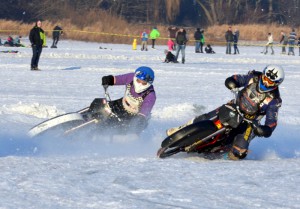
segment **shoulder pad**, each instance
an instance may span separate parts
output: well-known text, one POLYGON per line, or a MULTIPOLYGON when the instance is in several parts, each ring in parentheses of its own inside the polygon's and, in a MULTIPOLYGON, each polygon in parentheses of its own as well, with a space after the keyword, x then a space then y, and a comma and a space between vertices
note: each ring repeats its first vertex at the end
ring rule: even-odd
POLYGON ((253 77, 254 82, 257 83, 259 79, 259 78, 262 74, 262 72, 257 71, 253 70, 251 71, 250 72, 249 70, 248 75, 252 75, 253 77))
POLYGON ((280 99, 281 99, 280 94, 278 86, 276 89, 270 92, 271 95, 272 93, 273 98, 280 99))

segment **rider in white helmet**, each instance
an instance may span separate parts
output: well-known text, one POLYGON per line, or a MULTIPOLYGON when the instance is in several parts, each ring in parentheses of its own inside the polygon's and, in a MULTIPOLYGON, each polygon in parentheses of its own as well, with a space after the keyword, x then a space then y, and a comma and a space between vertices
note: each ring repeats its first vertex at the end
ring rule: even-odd
MULTIPOLYGON (((245 75, 236 74, 226 79, 225 86, 230 90, 235 91, 240 88, 237 98, 237 106, 246 119, 252 121, 252 123, 245 122, 240 124, 237 128, 231 131, 228 138, 228 143, 233 144, 228 153, 228 158, 232 160, 237 160, 245 158, 247 155, 250 142, 255 136, 264 137, 270 137, 277 125, 278 115, 278 111, 281 106, 282 100, 281 100, 278 86, 283 82, 285 76, 282 67, 277 65, 269 65, 264 68, 263 72, 254 71, 254 70, 245 75), (266 117, 264 125, 260 125, 260 121, 264 116, 266 117)), ((167 130, 167 136, 173 134, 187 125, 212 118, 218 114, 219 108, 206 114, 201 115, 188 122, 188 123, 178 127, 167 130)))

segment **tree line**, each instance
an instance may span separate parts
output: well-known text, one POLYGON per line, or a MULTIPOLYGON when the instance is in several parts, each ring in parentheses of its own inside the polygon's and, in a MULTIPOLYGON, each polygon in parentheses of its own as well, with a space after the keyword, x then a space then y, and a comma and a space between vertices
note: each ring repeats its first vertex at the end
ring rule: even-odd
MULTIPOLYGON (((0 19, 18 20, 26 22, 32 22, 38 19, 56 20, 61 19, 71 19, 75 16, 81 16, 86 17, 87 13, 92 12, 97 15, 97 11, 105 11, 109 14, 124 19, 130 23, 145 24, 154 24, 177 25, 203 27, 214 25, 231 24, 269 24, 273 23, 295 27, 300 25, 300 0, 292 0, 288 1, 284 0, 42 0, 8 0, 4 1, 0 1, 0 19)), ((101 16, 92 19, 82 18, 86 21, 80 24, 92 22, 101 19, 101 16)))

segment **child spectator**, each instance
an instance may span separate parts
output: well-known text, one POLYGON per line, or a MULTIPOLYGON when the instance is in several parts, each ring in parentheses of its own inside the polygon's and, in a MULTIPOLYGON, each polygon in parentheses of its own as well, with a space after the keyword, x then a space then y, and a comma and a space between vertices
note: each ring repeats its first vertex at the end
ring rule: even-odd
POLYGON ((146 29, 144 29, 143 33, 141 35, 141 42, 142 48, 141 46, 141 51, 146 50, 144 51, 148 51, 147 47, 148 35, 146 31, 146 29))
POLYGON ((167 43, 168 47, 169 52, 170 51, 174 50, 174 43, 172 39, 170 37, 167 43))
POLYGON ((178 63, 178 61, 176 59, 175 55, 170 52, 172 51, 164 50, 164 52, 166 56, 165 60, 163 61, 166 63, 173 62, 174 63, 178 63))
POLYGON ((212 48, 210 44, 208 44, 205 48, 205 52, 209 54, 214 54, 215 53, 212 48))

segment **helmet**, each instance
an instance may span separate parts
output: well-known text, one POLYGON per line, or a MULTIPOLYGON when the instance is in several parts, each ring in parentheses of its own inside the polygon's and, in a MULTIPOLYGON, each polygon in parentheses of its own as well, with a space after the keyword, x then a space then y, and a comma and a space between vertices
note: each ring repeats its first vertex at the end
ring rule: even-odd
POLYGON ((269 65, 264 68, 264 69, 261 77, 259 81, 259 91, 262 92, 268 92, 273 90, 277 88, 283 81, 285 76, 284 71, 282 67, 277 65, 269 65))
POLYGON ((154 72, 151 68, 144 66, 140 66, 142 67, 137 68, 135 72, 135 76, 133 80, 133 85, 136 93, 140 93, 148 89, 152 84, 154 80, 154 72), (138 80, 146 81, 143 83, 142 83, 138 80))
POLYGON ((146 81, 147 83, 152 84, 154 80, 154 72, 150 67, 142 66, 138 68, 137 68, 135 72, 135 77, 140 80, 146 81))

